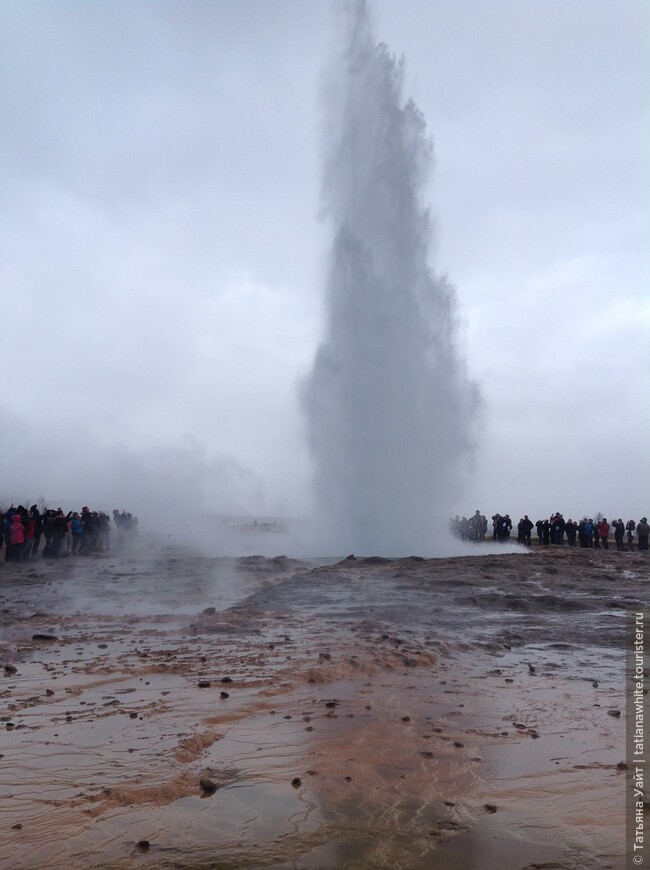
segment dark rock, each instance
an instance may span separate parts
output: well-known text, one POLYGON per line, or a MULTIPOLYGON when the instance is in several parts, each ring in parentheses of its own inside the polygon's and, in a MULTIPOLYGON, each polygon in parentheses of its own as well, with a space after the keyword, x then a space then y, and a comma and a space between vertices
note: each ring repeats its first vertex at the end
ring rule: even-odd
POLYGON ((592 685, 594 688, 598 688, 599 686, 599 685, 598 681, 594 681, 593 680, 592 685))
POLYGON ((14 674, 17 672, 17 668, 13 665, 9 664, 4 666, 4 670, 6 674, 14 674))
POLYGON ((37 641, 55 641, 59 639, 56 636, 49 634, 36 633, 32 635, 32 640, 37 641))
POLYGON ((100 643, 102 644, 98 644, 98 648, 101 649, 107 649, 108 645, 104 643, 100 643))
POLYGON ((484 808, 488 814, 493 814, 497 812, 497 808, 494 804, 484 804, 484 808))
POLYGON ((447 819, 438 821, 438 825, 441 830, 458 830, 462 829, 461 823, 455 820, 451 819, 447 819))
POLYGON ((616 764, 616 769, 623 771, 628 769, 628 765, 624 762, 620 762, 616 764))
POLYGON ((136 719, 138 715, 138 713, 136 712, 131 712, 129 715, 131 719, 136 719))
POLYGON ((325 703, 325 707, 329 709, 334 708, 337 706, 338 702, 335 700, 330 700, 325 703))
POLYGON ((221 699, 225 699, 229 698, 229 693, 225 692, 226 691, 221 691, 220 694, 221 699))
POLYGON ((207 778, 201 778, 199 783, 202 790, 207 794, 214 794, 217 790, 218 786, 211 780, 207 778))
POLYGON ((214 607, 206 607, 202 612, 202 614, 207 615, 212 615, 216 613, 216 608, 214 607))
POLYGON ((409 716, 403 716, 401 721, 405 722, 409 722, 411 721, 411 717, 409 716))
POLYGON ((464 746, 464 744, 462 742, 458 741, 454 741, 453 744, 454 747, 459 748, 463 748, 464 746))
POLYGON ((201 688, 208 688, 211 686, 211 682, 208 680, 203 679, 198 681, 198 687, 201 688))
POLYGON ((621 716, 621 711, 618 709, 613 708, 607 711, 608 715, 617 718, 621 716))
POLYGON ((150 847, 150 841, 144 839, 137 842, 137 848, 141 850, 142 851, 147 851, 150 847))
POLYGON ((221 678, 221 682, 225 684, 228 684, 233 682, 232 678, 228 676, 225 676, 221 678))
POLYGON ((330 653, 319 653, 319 659, 322 660, 331 660, 332 657, 330 653))
POLYGON ((291 785, 295 788, 299 788, 302 784, 302 782, 300 778, 296 777, 292 780, 291 785))
POLYGON ((18 823, 11 826, 12 831, 13 830, 21 830, 23 826, 22 823, 18 823))

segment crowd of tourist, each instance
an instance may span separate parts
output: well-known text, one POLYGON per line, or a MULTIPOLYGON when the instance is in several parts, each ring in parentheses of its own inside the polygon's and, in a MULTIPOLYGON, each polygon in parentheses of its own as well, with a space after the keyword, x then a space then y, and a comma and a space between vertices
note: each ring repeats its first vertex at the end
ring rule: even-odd
POLYGON ((120 549, 136 533, 138 518, 124 511, 113 510, 112 520, 105 511, 92 511, 85 505, 80 512, 72 511, 65 513, 62 508, 40 510, 36 504, 27 509, 22 505, 12 506, 0 514, 2 525, 0 531, 0 549, 5 546, 5 562, 18 562, 39 557, 46 558, 56 558, 62 555, 87 555, 108 550, 113 545, 120 549), (113 526, 116 534, 111 542, 113 526), (42 541, 44 546, 39 553, 42 541))
MULTIPOLYGON (((620 518, 610 522, 599 514, 596 519, 584 517, 577 522, 570 518, 565 520, 561 513, 557 512, 547 519, 540 519, 533 523, 526 514, 518 522, 516 528, 517 542, 530 547, 533 528, 540 546, 566 545, 573 547, 609 549, 611 533, 617 550, 633 550, 635 544, 639 551, 648 550, 648 541, 650 533, 650 526, 646 517, 642 517, 638 522, 632 519, 625 522, 620 518)), ((451 522, 451 529, 453 534, 463 540, 474 542, 484 541, 488 532, 488 520, 478 509, 471 518, 456 516, 451 522)), ((501 515, 497 513, 492 518, 492 538, 497 541, 506 541, 512 538, 513 522, 508 514, 501 515)))

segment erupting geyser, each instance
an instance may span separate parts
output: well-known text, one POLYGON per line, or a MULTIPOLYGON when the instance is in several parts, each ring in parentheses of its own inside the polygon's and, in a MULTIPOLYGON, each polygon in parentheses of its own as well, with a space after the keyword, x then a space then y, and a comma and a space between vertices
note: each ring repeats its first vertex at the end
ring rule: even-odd
POLYGON ((327 80, 323 208, 334 230, 327 287, 325 334, 304 392, 310 443, 315 466, 315 493, 319 523, 330 552, 395 555, 437 552, 446 538, 450 504, 472 448, 471 422, 476 390, 466 377, 454 346, 453 290, 444 278, 436 277, 429 266, 430 218, 420 196, 432 150, 422 115, 412 101, 402 102, 403 67, 383 45, 376 45, 366 2, 358 0, 345 5, 346 30, 342 51, 327 80))

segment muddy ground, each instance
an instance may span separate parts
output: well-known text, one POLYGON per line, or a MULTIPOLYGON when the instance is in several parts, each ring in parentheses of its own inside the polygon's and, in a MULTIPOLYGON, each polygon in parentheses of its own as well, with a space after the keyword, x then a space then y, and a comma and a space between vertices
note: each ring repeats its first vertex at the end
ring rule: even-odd
POLYGON ((311 868, 389 868, 399 870, 514 870, 624 867, 625 757, 625 613, 648 603, 648 554, 546 548, 516 555, 493 554, 449 559, 355 560, 320 565, 281 557, 211 558, 141 547, 137 552, 0 566, 1 749, 0 770, 1 868, 311 868))

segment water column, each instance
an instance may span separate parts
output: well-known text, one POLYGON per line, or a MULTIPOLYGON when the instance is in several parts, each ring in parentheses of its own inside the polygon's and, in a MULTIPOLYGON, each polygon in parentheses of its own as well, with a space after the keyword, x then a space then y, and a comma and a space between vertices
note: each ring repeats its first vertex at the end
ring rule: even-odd
POLYGON ((476 391, 466 377, 454 345, 453 287, 433 273, 428 261, 432 225, 421 195, 433 152, 423 116, 412 101, 403 101, 403 66, 374 36, 367 2, 356 0, 345 5, 342 47, 328 74, 325 89, 323 211, 333 231, 326 290, 326 320, 323 338, 303 395, 314 467, 314 490, 321 538, 332 553, 400 555, 435 552, 446 537, 449 505, 471 451, 471 420, 476 391))

